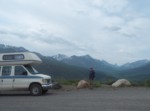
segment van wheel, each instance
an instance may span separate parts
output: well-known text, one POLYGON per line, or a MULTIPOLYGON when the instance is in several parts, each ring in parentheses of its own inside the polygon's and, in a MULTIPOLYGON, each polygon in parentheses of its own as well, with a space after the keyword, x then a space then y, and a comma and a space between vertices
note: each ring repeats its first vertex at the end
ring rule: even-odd
POLYGON ((33 84, 32 86, 31 84, 30 91, 31 95, 35 96, 39 96, 42 95, 42 89, 40 85, 38 84, 33 84))

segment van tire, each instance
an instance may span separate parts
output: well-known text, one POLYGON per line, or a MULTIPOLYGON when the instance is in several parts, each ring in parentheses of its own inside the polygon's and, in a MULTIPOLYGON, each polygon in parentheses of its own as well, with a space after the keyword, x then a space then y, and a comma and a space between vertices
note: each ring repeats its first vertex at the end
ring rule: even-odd
POLYGON ((34 96, 38 96, 42 95, 42 88, 40 84, 32 84, 30 88, 30 94, 34 96))

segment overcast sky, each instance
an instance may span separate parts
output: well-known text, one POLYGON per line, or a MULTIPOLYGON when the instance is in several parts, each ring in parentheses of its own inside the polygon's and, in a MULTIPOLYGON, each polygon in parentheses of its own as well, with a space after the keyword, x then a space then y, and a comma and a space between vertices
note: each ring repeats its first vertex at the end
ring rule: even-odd
POLYGON ((138 60, 145 59, 150 59, 150 0, 0 0, 0 43, 3 44, 17 46, 21 46, 31 51, 35 51, 47 56, 55 55, 61 53, 69 56, 74 55, 84 55, 88 54, 97 59, 104 60, 113 64, 121 64, 138 60))

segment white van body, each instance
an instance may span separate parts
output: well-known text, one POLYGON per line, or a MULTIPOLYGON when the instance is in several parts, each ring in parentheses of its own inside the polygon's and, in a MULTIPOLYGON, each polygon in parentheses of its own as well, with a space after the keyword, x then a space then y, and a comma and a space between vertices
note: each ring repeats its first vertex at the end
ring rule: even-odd
POLYGON ((32 95, 40 95, 47 92, 49 88, 50 89, 52 87, 51 76, 46 75, 42 74, 39 74, 37 70, 36 72, 36 68, 35 70, 32 65, 35 64, 39 64, 42 62, 40 58, 35 54, 30 52, 20 52, 16 53, 1 53, 0 56, 0 90, 29 90, 32 95))

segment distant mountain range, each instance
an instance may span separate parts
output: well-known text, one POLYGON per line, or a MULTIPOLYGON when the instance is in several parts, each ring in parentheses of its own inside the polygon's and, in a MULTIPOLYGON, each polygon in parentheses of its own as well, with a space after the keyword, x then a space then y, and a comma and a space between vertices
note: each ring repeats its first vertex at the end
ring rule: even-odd
POLYGON ((22 47, 17 47, 8 45, 0 44, 0 53, 14 52, 22 52, 29 51, 24 48, 22 47))
MULTIPOLYGON (((37 66, 35 66, 40 72, 45 73, 50 75, 55 79, 88 79, 89 68, 92 67, 96 70, 96 79, 101 81, 104 82, 108 81, 112 81, 116 80, 120 78, 125 78, 134 81, 143 81, 149 79, 150 79, 150 61, 148 60, 141 60, 130 63, 126 63, 126 64, 120 66, 111 64, 106 61, 102 60, 95 59, 90 56, 91 55, 79 56, 74 55, 70 57, 69 57, 63 54, 60 54, 52 56, 45 56, 37 52, 34 52, 42 59, 43 63, 41 65, 37 66)), ((20 47, 11 46, 0 44, 0 53, 13 52, 24 52, 29 50, 24 49, 26 48, 20 47)))
MULTIPOLYGON (((59 61, 69 64, 77 66, 86 67, 86 68, 93 67, 98 70, 102 70, 106 71, 105 68, 108 69, 109 66, 109 69, 113 69, 111 71, 114 70, 127 70, 141 67, 150 63, 150 61, 145 59, 146 60, 141 60, 130 63, 127 63, 120 66, 111 64, 104 60, 100 60, 92 58, 90 55, 78 56, 72 55, 74 56, 69 57, 63 54, 57 54, 59 55, 50 56, 53 58, 57 60, 58 61, 59 61)), ((110 71, 106 70, 109 72, 110 72, 110 71)))
POLYGON ((130 63, 127 63, 121 66, 120 65, 120 69, 124 70, 138 68, 144 66, 150 63, 150 61, 145 59, 146 60, 141 60, 130 63))

